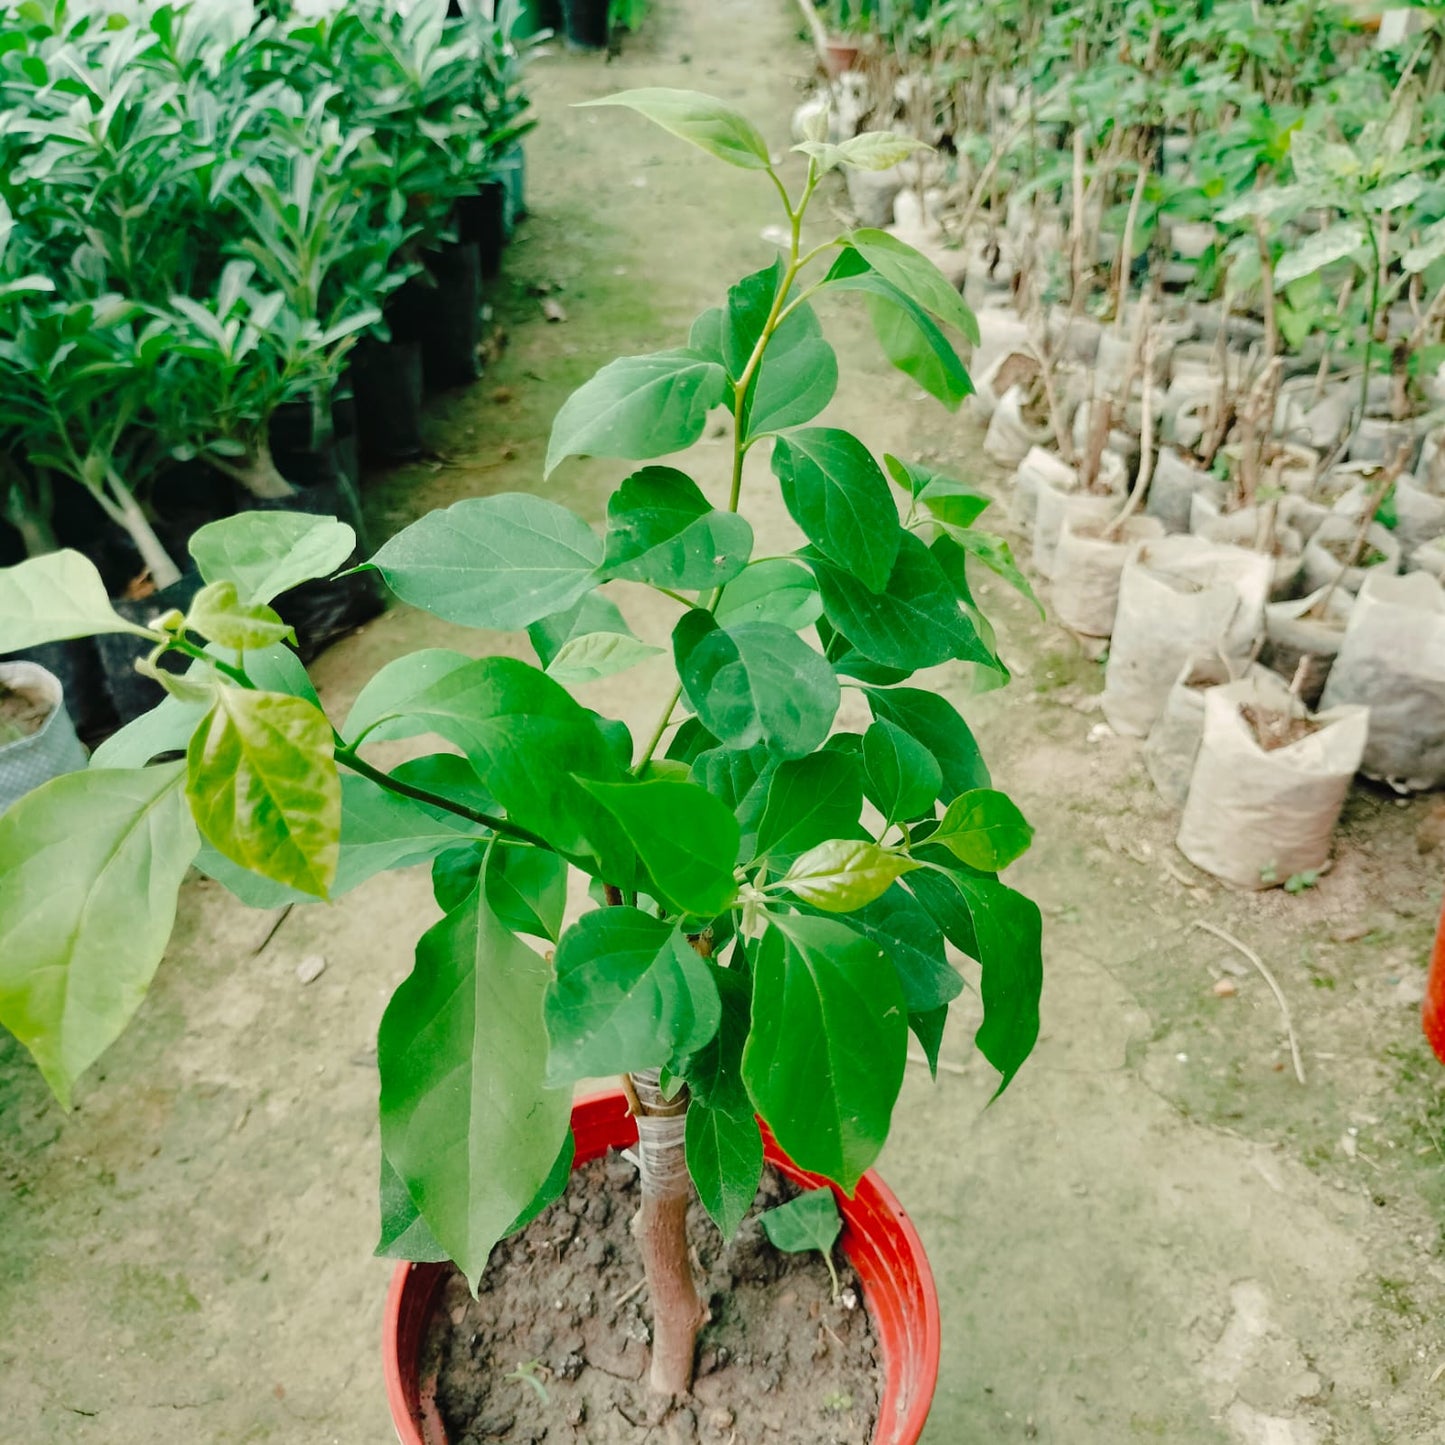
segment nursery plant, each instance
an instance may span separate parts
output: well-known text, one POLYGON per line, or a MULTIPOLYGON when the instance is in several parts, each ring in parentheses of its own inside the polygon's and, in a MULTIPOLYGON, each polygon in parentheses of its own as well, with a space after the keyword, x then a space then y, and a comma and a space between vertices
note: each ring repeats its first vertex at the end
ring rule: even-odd
POLYGON ((652 1385, 686 1392, 704 1311, 693 1282, 683 1221, 692 1186, 722 1231, 733 1232, 753 1201, 764 1161, 759 1117, 798 1164, 852 1191, 886 1140, 912 1031, 935 1064, 949 1007, 967 986, 944 952, 946 939, 975 962, 983 1016, 974 1041, 1007 1086, 1036 1042, 1041 977, 1039 908, 997 876, 1030 845, 1031 827, 991 779, 966 721, 922 669, 961 662, 1004 673, 970 582, 974 562, 1021 583, 1004 543, 974 528, 985 500, 964 484, 814 420, 833 398, 839 371, 813 302, 860 297, 888 361, 951 409, 971 388, 947 329, 970 335, 975 323, 956 291, 925 257, 885 233, 865 229, 805 245, 804 218, 829 170, 892 165, 916 143, 887 134, 799 144, 801 177, 789 184, 754 125, 706 95, 652 88, 595 102, 629 109, 777 190, 790 241, 665 350, 611 361, 564 403, 551 430, 546 476, 579 455, 640 462, 608 498, 604 532, 543 494, 483 495, 420 518, 369 559, 396 596, 451 623, 526 635, 537 661, 430 648, 393 659, 368 682, 345 718, 328 718, 270 603, 283 590, 345 564, 354 538, 335 518, 249 513, 203 527, 190 545, 205 585, 190 608, 141 628, 114 614, 91 564, 65 551, 0 572, 0 649, 117 630, 191 660, 185 675, 158 674, 172 695, 97 751, 88 770, 39 788, 0 820, 0 1020, 24 1042, 61 1103, 135 1012, 161 960, 186 872, 194 863, 255 905, 342 896, 379 871, 428 862, 440 910, 380 1024, 383 1250, 409 1258, 453 1260, 475 1290, 493 1246, 561 1193, 572 1159, 568 1117, 574 1080, 622 1074, 639 1115, 642 1198, 638 1235, 654 1310, 652 1385), (676 610, 666 699, 644 737, 578 702, 568 688, 637 665, 650 655, 609 593, 612 582, 643 584, 676 610), (754 448, 770 449, 772 476, 805 544, 782 554, 759 553, 749 515, 764 485, 744 467, 754 448), (717 409, 732 420, 728 475, 695 477, 667 458, 699 441, 717 409), (373 759, 371 744, 422 735, 441 740, 435 751, 388 770, 373 759), (861 732, 837 729, 845 689, 872 715, 861 732), (572 874, 591 890, 580 917, 566 907, 572 874))

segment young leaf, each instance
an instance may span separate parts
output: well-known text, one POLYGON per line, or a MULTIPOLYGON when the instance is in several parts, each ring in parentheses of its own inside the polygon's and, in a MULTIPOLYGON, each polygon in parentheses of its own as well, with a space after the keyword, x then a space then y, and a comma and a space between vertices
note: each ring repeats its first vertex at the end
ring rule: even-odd
POLYGON ((897 511, 883 473, 865 446, 849 433, 834 428, 810 428, 780 436, 774 446, 772 465, 789 512, 823 556, 861 581, 870 592, 879 592, 887 583, 902 541, 897 511))
POLYGON ((927 841, 948 847, 961 861, 982 872, 997 872, 1022 855, 1029 847, 1034 832, 1015 804, 1003 793, 988 789, 978 789, 962 794, 949 803, 939 827, 927 841))
POLYGON ((656 466, 644 468, 625 480, 609 500, 604 568, 608 576, 686 590, 710 589, 732 581, 745 567, 754 542, 750 524, 736 513, 714 509, 692 479, 676 469, 656 466))
POLYGON ((520 492, 469 498, 427 514, 389 540, 370 561, 398 597, 452 623, 506 631, 521 628, 571 606, 595 586, 603 554, 602 542, 578 515, 553 502, 520 492))
POLYGON ((741 623, 721 629, 703 609, 693 609, 680 620, 674 632, 674 651, 685 694, 704 724, 723 742, 734 748, 747 748, 762 741, 779 757, 798 757, 814 751, 825 738, 838 709, 841 696, 838 680, 824 658, 794 633, 773 623, 741 623))
POLYGON ((42 644, 103 633, 129 633, 149 637, 147 630, 120 617, 112 608, 103 581, 95 565, 77 551, 63 550, 33 558, 0 570, 0 652, 16 651, 42 644))
POLYGON ((926 813, 932 817, 932 808, 942 786, 942 774, 938 762, 924 746, 904 730, 885 720, 874 723, 864 735, 862 752, 867 794, 888 824, 917 818, 926 813))
POLYGON ((186 624, 217 645, 236 652, 258 650, 295 637, 294 630, 264 603, 242 601, 235 582, 222 580, 208 584, 197 593, 187 613, 186 624))
POLYGON ((803 902, 831 913, 845 913, 860 909, 883 894, 895 880, 918 866, 912 859, 882 848, 871 840, 835 839, 820 844, 799 856, 782 880, 792 893, 803 902))
POLYGON ((664 780, 646 782, 602 783, 581 779, 582 786, 618 820, 634 847, 651 883, 648 891, 676 912, 708 919, 726 910, 737 893, 733 873, 739 845, 739 824, 726 804, 692 782, 664 780))
POLYGON ((620 92, 598 100, 578 103, 582 106, 614 106, 632 109, 674 135, 739 168, 767 170, 771 164, 767 142, 747 118, 706 94, 689 90, 652 87, 620 92))
POLYGON ((0 817, 0 1023, 27 1047, 60 1103, 68 1108, 74 1083, 119 1035, 142 1001, 162 956, 175 919, 178 890, 200 844, 183 793, 184 768, 177 762, 151 768, 76 772, 63 775, 25 795, 0 817))
POLYGON ((844 239, 854 247, 869 267, 915 303, 946 324, 954 326, 976 347, 980 340, 977 320, 957 289, 934 263, 914 248, 883 230, 861 229, 848 234, 844 239))
POLYGON ((832 1261, 832 1248, 842 1229, 842 1221, 833 1191, 826 1186, 802 1192, 789 1202, 766 1211, 760 1217, 762 1228, 774 1247, 786 1253, 805 1253, 816 1250, 823 1256, 833 1280, 834 1297, 838 1292, 837 1276, 832 1261))
POLYGON ((822 605, 812 573, 800 563, 788 558, 773 558, 753 563, 724 588, 713 615, 723 627, 742 622, 770 622, 796 632, 815 623, 822 613, 822 605))
POLYGON ((707 967, 677 926, 626 905, 588 912, 561 936, 554 961, 555 976, 545 992, 545 1020, 551 1046, 548 1077, 557 1082, 657 1067, 702 1048, 716 1034, 722 1015, 717 988, 707 967))
POLYGON ((835 750, 824 750, 806 757, 780 763, 770 778, 766 804, 757 829, 755 855, 786 867, 800 854, 828 840, 846 837, 858 829, 863 797, 862 770, 855 759, 835 750))
POLYGON ((955 591, 929 549, 912 533, 900 533, 898 554, 884 590, 876 592, 811 548, 803 556, 815 573, 828 621, 864 656, 885 666, 913 670, 939 663, 951 658, 992 664, 994 658, 960 608, 955 591))
POLYGON ((225 687, 187 747, 187 798, 200 833, 216 850, 242 867, 308 894, 325 898, 337 870, 342 802, 331 729, 324 715, 310 703, 286 695, 225 687))
POLYGON ((708 412, 722 401, 727 379, 721 364, 691 350, 675 350, 612 361, 567 399, 556 416, 549 441, 544 478, 569 456, 595 456, 645 460, 689 447, 701 437, 708 412))
POLYGON ((838 144, 836 148, 839 163, 857 169, 867 171, 880 171, 889 169, 919 151, 932 149, 914 136, 894 131, 864 131, 838 144))
POLYGON ((278 595, 308 580, 329 576, 345 564, 357 545, 352 528, 334 518, 293 512, 252 510, 206 524, 193 534, 187 546, 205 582, 233 581, 242 600, 248 604, 269 603, 278 595))
POLYGON ((414 970, 392 996, 378 1033, 382 1146, 433 1237, 475 1288, 494 1245, 533 1201, 552 1174, 570 1124, 570 1089, 547 1087, 545 1076, 548 1044, 541 1010, 549 973, 544 961, 503 927, 479 887, 419 940, 414 970))
POLYGON ((973 734, 957 710, 940 694, 909 688, 869 688, 863 689, 875 718, 891 722, 912 737, 931 753, 942 769, 943 784, 938 796, 951 798, 975 788, 988 788, 990 777, 973 734))
POLYGON ((1274 280, 1277 290, 1301 278, 1318 272, 1337 262, 1364 252, 1367 242, 1364 227, 1355 221, 1343 221, 1308 236, 1297 245, 1286 250, 1274 268, 1274 280))
POLYGON ((754 1202, 763 1169, 763 1143, 751 1101, 741 1079, 742 1053, 750 1027, 751 992, 747 977, 740 969, 710 969, 721 1000, 721 1019, 716 1037, 687 1060, 684 1072, 692 1094, 685 1130, 686 1160, 700 1199, 724 1237, 731 1237, 754 1202))
POLYGON ((755 953, 751 1031, 743 1055, 743 1076, 752 1100, 788 1154, 803 1168, 826 1176, 850 1193, 883 1146, 905 1067, 907 1024, 897 981, 881 950, 839 921, 800 914, 774 915, 755 953))
POLYGON ((614 633, 593 633, 567 640, 546 668, 547 675, 565 686, 581 685, 618 674, 661 652, 659 648, 642 642, 633 636, 614 633))

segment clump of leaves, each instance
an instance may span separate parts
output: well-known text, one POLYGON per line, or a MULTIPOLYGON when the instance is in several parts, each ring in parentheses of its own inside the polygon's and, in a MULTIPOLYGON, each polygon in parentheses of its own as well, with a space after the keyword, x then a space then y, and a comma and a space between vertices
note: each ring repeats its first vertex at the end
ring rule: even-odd
POLYGON ((61 1101, 134 1013, 161 959, 182 881, 193 863, 258 907, 341 896, 383 870, 428 862, 443 918, 426 931, 380 1025, 383 1251, 418 1259, 453 1259, 475 1288, 494 1244, 556 1198, 570 1174, 573 1081, 621 1072, 637 1100, 643 1180, 640 1242, 655 1306, 653 1385, 685 1391, 703 1311, 692 1280, 683 1221, 692 1184, 721 1230, 734 1231, 755 1195, 764 1159, 759 1115, 798 1164, 851 1192, 884 1145, 903 1076, 910 1028, 935 1062, 950 1004, 965 990, 944 940, 977 962, 983 1015, 975 1043, 1008 1084, 1035 1044, 1041 981, 1040 910, 997 876, 1030 845, 1031 829, 990 777, 968 725, 937 685, 908 686, 915 669, 962 663, 996 683, 1008 677, 970 584, 974 564, 1020 582, 1005 545, 974 527, 984 501, 961 484, 894 457, 882 468, 859 437, 814 421, 833 396, 839 370, 812 303, 859 297, 892 364, 951 409, 971 390, 948 330, 974 335, 972 314, 931 262, 887 233, 861 229, 805 250, 803 220, 828 168, 896 160, 897 146, 803 142, 803 175, 791 188, 745 117, 691 91, 638 90, 609 98, 778 190, 788 226, 788 248, 697 319, 685 344, 608 363, 561 407, 548 446, 547 475, 577 455, 641 461, 610 497, 604 533, 543 495, 471 497, 408 526, 369 561, 398 597, 454 624, 526 632, 539 662, 431 648, 393 659, 368 682, 343 720, 328 717, 269 603, 286 588, 344 566, 354 538, 334 519, 261 511, 203 527, 191 549, 206 585, 192 609, 142 629, 114 614, 91 564, 67 551, 0 572, 0 649, 118 630, 192 659, 187 675, 158 674, 173 695, 99 749, 88 771, 54 780, 0 819, 0 1021, 22 1039, 61 1101), (622 672, 646 656, 609 585, 642 584, 675 609, 668 695, 642 742, 571 696, 565 683, 622 672), (756 555, 743 462, 760 445, 805 544, 784 555, 756 555), (713 478, 655 462, 697 442, 719 407, 733 420, 729 474, 713 478), (369 756, 376 742, 431 737, 443 746, 388 771, 369 756), (584 874, 596 905, 564 928, 567 880, 584 874), (844 688, 872 713, 859 732, 836 727, 844 688))

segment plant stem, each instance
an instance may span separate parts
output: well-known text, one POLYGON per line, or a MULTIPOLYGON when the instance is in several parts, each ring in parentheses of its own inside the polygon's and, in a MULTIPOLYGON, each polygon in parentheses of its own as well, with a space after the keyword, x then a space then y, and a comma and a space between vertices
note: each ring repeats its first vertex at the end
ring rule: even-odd
POLYGON ((688 1099, 686 1088, 671 1100, 665 1099, 656 1069, 632 1074, 630 1080, 638 1105, 641 1205, 632 1226, 642 1257, 653 1314, 653 1333, 650 1381, 653 1390, 664 1395, 685 1395, 691 1390, 697 1334, 709 1316, 698 1294, 692 1270, 686 1230, 686 1215, 692 1192, 683 1142, 688 1099))

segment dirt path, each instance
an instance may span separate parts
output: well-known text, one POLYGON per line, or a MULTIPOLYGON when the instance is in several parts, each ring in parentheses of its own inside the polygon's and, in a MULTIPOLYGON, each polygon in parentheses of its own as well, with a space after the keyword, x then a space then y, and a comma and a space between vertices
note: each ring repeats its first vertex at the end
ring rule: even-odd
MULTIPOLYGON (((1358 790, 1349 806, 1337 868, 1300 897, 1236 898, 1195 877, 1171 849, 1172 819, 1154 796, 1133 743, 1094 735, 1099 670, 1010 594, 994 595, 1016 682, 1008 692, 970 700, 962 668, 941 669, 934 680, 975 718, 990 762, 1038 828, 1038 844, 1017 879, 1046 906, 1047 987, 1041 1048, 1006 1097, 986 1110, 993 1077, 971 1055, 969 1010, 957 1009, 938 1086, 911 1069, 883 1169, 917 1218, 940 1280, 946 1345, 931 1445, 1040 1440, 1056 1445, 1316 1445, 1435 1440, 1445 1390, 1445 1280, 1440 1225, 1445 1203, 1445 1080, 1420 1043, 1415 1008, 1439 891, 1440 853, 1420 854, 1415 835, 1430 806, 1358 790), (1247 963, 1192 923, 1204 918, 1255 946, 1278 975, 1296 1013, 1308 1083, 1295 1082, 1273 999, 1247 963)), ((433 909, 423 874, 380 878, 347 905, 276 918, 246 913, 204 882, 188 887, 174 948, 139 1022, 82 1088, 80 1112, 63 1120, 12 1042, 0 1039, 0 1389, 4 1440, 145 1445, 171 1441, 384 1444, 389 1438, 376 1350, 388 1265, 367 1257, 376 1232, 375 1023, 433 909), (296 965, 319 953, 327 969, 303 986, 296 965)), ((614 353, 672 345, 737 276, 766 262, 770 193, 753 178, 708 163, 627 117, 565 105, 635 83, 712 89, 752 113, 779 146, 807 59, 782 0, 669 0, 619 64, 556 56, 534 72, 544 124, 530 147, 532 206, 499 301, 511 343, 484 383, 440 406, 433 437, 445 460, 403 471, 371 491, 377 535, 459 495, 537 486, 548 420, 567 391, 614 353), (547 325, 532 287, 555 287, 569 320, 547 325)), ((979 435, 883 368, 870 344, 845 317, 826 319, 853 372, 831 414, 875 446, 925 453, 976 479, 979 435)), ((399 609, 327 655, 318 669, 328 700, 341 707, 377 664, 425 640, 485 652, 494 642, 399 609)), ((570 463, 551 492, 596 519, 619 466, 570 463)), ((660 674, 640 670, 598 700, 640 725, 656 712, 660 674)), ((632 615, 643 634, 660 638, 672 620, 641 602, 632 615)), ((775 507, 761 533, 787 541, 787 521, 775 507)), ((706 486, 724 463, 721 443, 698 475, 706 486)), ((747 485, 768 485, 763 458, 747 485)))

